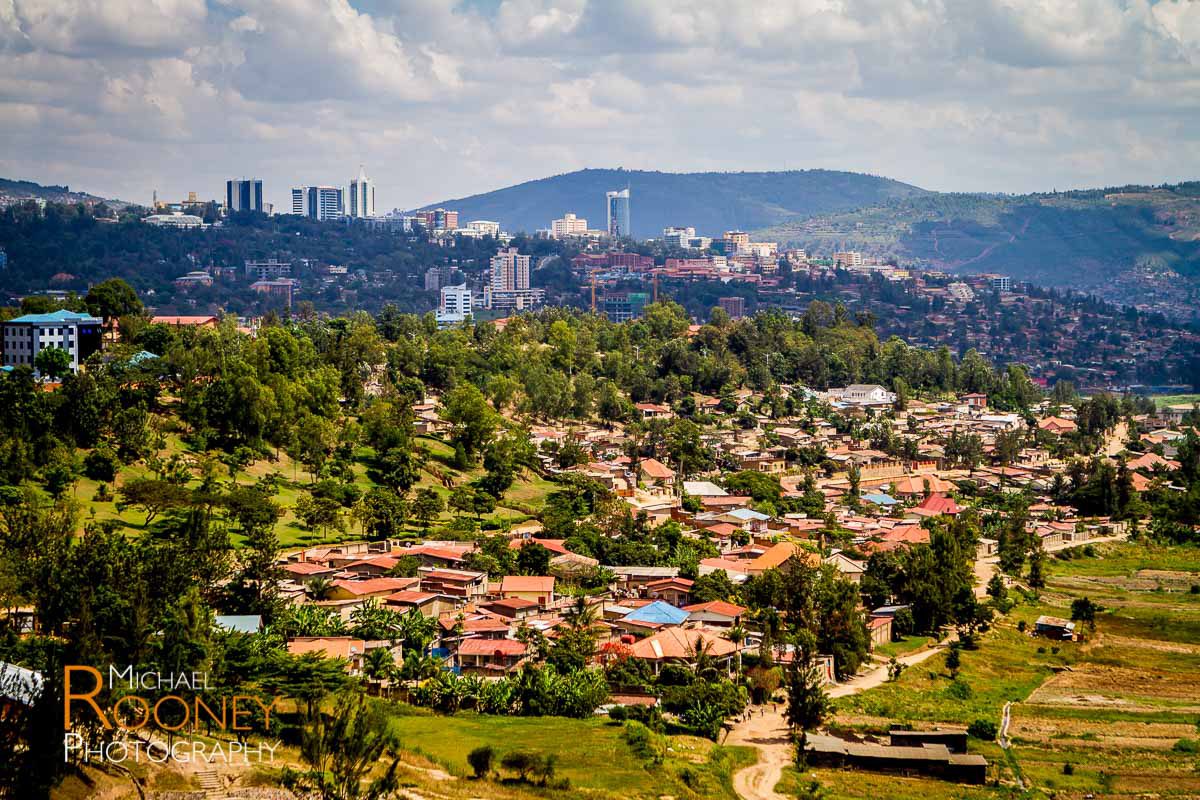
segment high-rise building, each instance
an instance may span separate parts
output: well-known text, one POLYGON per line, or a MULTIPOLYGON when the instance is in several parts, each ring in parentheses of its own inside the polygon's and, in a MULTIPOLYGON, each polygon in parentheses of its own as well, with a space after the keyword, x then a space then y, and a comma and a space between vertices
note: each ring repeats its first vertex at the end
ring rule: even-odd
MULTIPOLYGON (((264 212, 262 181, 258 179, 235 179, 227 181, 226 192, 226 209, 228 213, 248 211, 264 212)), ((197 202, 194 193, 189 193, 189 203, 197 202)))
POLYGON ((739 296, 734 296, 730 297, 722 297, 718 299, 718 306, 728 314, 731 319, 738 320, 744 317, 745 313, 745 302, 743 297, 739 296))
POLYGON ((375 216, 375 188, 373 182, 365 176, 364 168, 360 164, 360 170, 357 177, 350 182, 350 194, 349 217, 361 219, 375 216))
POLYGON ((550 230, 550 236, 555 239, 587 234, 587 219, 579 218, 573 213, 569 212, 564 214, 563 218, 552 220, 550 230))
POLYGON ((473 301, 472 292, 465 284, 454 286, 441 287, 439 305, 435 315, 438 324, 445 325, 457 324, 464 321, 472 316, 472 305, 473 301))
POLYGON ((439 267, 431 267, 424 273, 424 287, 425 291, 437 291, 441 288, 442 272, 439 267))
POLYGON ((627 186, 627 189, 606 192, 607 221, 607 230, 609 235, 615 238, 628 237, 632 235, 631 227, 630 190, 627 186))
POLYGON ((726 231, 723 238, 725 255, 734 255, 749 244, 749 234, 743 231, 726 231))
POLYGON ((439 232, 452 231, 458 229, 458 212, 439 208, 437 209, 417 211, 415 215, 418 222, 427 232, 439 232))
POLYGON ((991 282, 991 288, 995 291, 1003 293, 1010 293, 1012 290, 1012 282, 1011 277, 997 275, 992 277, 991 282))
POLYGON ((491 286, 494 291, 501 291, 524 290, 530 288, 530 255, 520 255, 516 248, 507 248, 498 252, 491 260, 491 286))
POLYGON ((545 293, 543 289, 534 289, 530 287, 530 256, 519 254, 515 247, 499 251, 491 260, 491 282, 485 286, 484 297, 484 305, 490 309, 510 309, 521 310, 535 307, 544 301, 545 293))
POLYGON ((292 188, 292 214, 304 216, 319 220, 326 220, 340 218, 344 213, 344 193, 342 188, 327 186, 308 186, 292 188))

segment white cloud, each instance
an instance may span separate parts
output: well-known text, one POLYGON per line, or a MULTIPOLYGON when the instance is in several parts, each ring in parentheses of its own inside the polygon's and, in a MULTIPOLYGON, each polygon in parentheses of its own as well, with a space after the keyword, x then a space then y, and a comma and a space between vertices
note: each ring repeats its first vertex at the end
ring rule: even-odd
POLYGON ((495 5, 463 0, 0 0, 0 169, 15 177, 62 182, 133 200, 194 190, 215 197, 227 176, 259 174, 276 203, 295 182, 346 182, 361 161, 377 181, 382 206, 412 206, 585 166, 673 169, 768 169, 818 166, 872 171, 938 189, 1011 191, 1196 177, 1200 162, 1200 3, 1140 0, 768 0, 505 0, 495 5))

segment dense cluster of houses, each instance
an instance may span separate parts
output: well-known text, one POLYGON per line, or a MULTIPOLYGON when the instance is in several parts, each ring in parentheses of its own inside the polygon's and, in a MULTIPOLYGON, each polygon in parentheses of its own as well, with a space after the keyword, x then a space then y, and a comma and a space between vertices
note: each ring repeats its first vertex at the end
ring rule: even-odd
MULTIPOLYGON (((851 386, 818 395, 800 389, 832 414, 869 415, 885 410, 896 435, 917 438, 920 458, 899 460, 847 435, 823 417, 774 421, 757 416, 755 428, 713 426, 704 434, 707 445, 738 468, 778 476, 785 497, 800 497, 816 488, 824 502, 821 514, 764 513, 751 498, 721 488, 721 471, 684 478, 659 458, 629 459, 622 430, 586 425, 535 427, 530 435, 542 453, 573 440, 592 460, 569 469, 598 480, 653 525, 675 520, 688 537, 710 541, 719 555, 699 561, 699 577, 722 571, 733 584, 803 561, 815 565, 823 560, 852 582, 860 581, 867 565, 862 556, 929 541, 928 519, 965 510, 955 495, 959 480, 1004 490, 1028 488, 1044 499, 1031 506, 1029 526, 1049 551, 1120 531, 1122 526, 1105 518, 1080 519, 1070 507, 1053 504, 1046 493, 1064 464, 1036 446, 1025 447, 1009 464, 962 469, 947 467, 942 443, 951 432, 977 434, 987 455, 1002 432, 1028 429, 1020 415, 993 412, 983 395, 967 394, 948 402, 909 401, 904 411, 894 411, 895 395, 878 386, 851 386), (788 457, 797 449, 816 446, 826 454, 823 470, 801 470, 788 457), (842 530, 841 542, 853 554, 830 547, 829 528, 842 530)), ((577 598, 559 591, 583 571, 604 566, 611 579, 606 590, 592 595, 600 653, 644 659, 655 671, 670 663, 690 664, 701 651, 719 663, 731 664, 740 649, 757 647, 756 634, 730 636, 730 629, 741 628, 746 609, 726 601, 698 602, 692 595, 694 581, 680 575, 678 567, 605 565, 567 549, 562 540, 543 538, 541 524, 533 519, 506 532, 514 550, 535 541, 551 551, 549 574, 542 576, 492 576, 469 568, 475 543, 462 541, 378 542, 309 549, 286 556, 284 593, 296 603, 315 602, 349 620, 355 608, 371 600, 392 611, 419 613, 439 622, 435 651, 458 671, 494 676, 508 674, 534 655, 522 633, 533 629, 552 641, 567 621, 577 598), (320 600, 309 597, 305 587, 316 577, 330 582, 320 600), (414 559, 419 566, 414 577, 393 577, 402 559, 414 559)), ((1146 453, 1124 456, 1139 489, 1172 464, 1175 442, 1184 435, 1168 409, 1159 416, 1135 419, 1146 453)), ((321 651, 348 659, 357 670, 367 649, 391 645, 334 637, 291 641, 293 652, 321 651)), ((1059 437, 1075 431, 1073 408, 1046 408, 1035 425, 1039 432, 1059 437)), ((890 642, 895 606, 864 611, 874 643, 890 642)), ((413 406, 419 430, 436 436, 446 431, 435 400, 413 406)), ((644 402, 636 407, 645 418, 673 415, 669 407, 644 402)), ((735 398, 740 412, 755 407, 756 396, 746 390, 735 398)), ((983 538, 976 556, 994 556, 997 542, 983 538)), ((717 409, 713 398, 697 397, 698 407, 717 409)), ((832 680, 832 660, 823 665, 832 680)), ((545 469, 556 471, 548 456, 545 469)))

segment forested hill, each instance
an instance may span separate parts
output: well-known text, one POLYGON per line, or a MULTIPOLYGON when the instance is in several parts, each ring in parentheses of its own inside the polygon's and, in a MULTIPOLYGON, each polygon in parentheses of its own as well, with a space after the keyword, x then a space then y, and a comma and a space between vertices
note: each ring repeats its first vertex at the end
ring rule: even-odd
POLYGON ((1200 183, 1190 182, 1173 185, 1112 187, 1104 189, 1023 195, 947 194, 930 193, 850 210, 802 217, 755 232, 755 238, 789 244, 825 254, 840 248, 859 249, 874 255, 893 256, 902 262, 918 261, 947 271, 968 273, 997 272, 1044 285, 1096 291, 1109 300, 1124 303, 1151 303, 1172 316, 1188 317, 1200 290, 1200 183))
POLYGON ((465 198, 445 200, 428 206, 459 210, 461 223, 476 219, 499 221, 508 232, 541 230, 568 211, 587 219, 590 228, 603 229, 606 225, 605 191, 631 188, 632 232, 636 238, 659 236, 664 226, 693 226, 701 235, 719 235, 729 229, 751 230, 771 226, 791 218, 846 210, 924 194, 925 190, 887 178, 858 173, 824 170, 682 173, 612 169, 587 169, 528 182, 465 198))
POLYGON ((83 192, 72 192, 69 186, 55 185, 42 185, 32 181, 0 178, 0 197, 19 198, 17 199, 36 198, 56 202, 70 202, 99 201, 103 198, 83 192))

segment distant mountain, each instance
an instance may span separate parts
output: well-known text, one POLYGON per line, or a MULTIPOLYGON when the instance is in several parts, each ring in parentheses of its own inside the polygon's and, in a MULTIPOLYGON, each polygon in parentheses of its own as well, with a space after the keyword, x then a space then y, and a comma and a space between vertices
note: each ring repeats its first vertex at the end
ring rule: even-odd
POLYGON ((460 211, 460 222, 481 219, 497 221, 509 232, 541 230, 568 211, 587 219, 590 228, 603 229, 606 225, 605 192, 629 187, 631 191, 631 221, 634 237, 645 238, 660 235, 664 226, 694 226, 700 235, 719 235, 730 228, 748 230, 768 227, 798 217, 840 211, 925 195, 926 190, 886 178, 858 173, 823 170, 741 172, 674 173, 616 169, 587 169, 528 182, 474 196, 437 202, 423 208, 443 207, 460 211))

